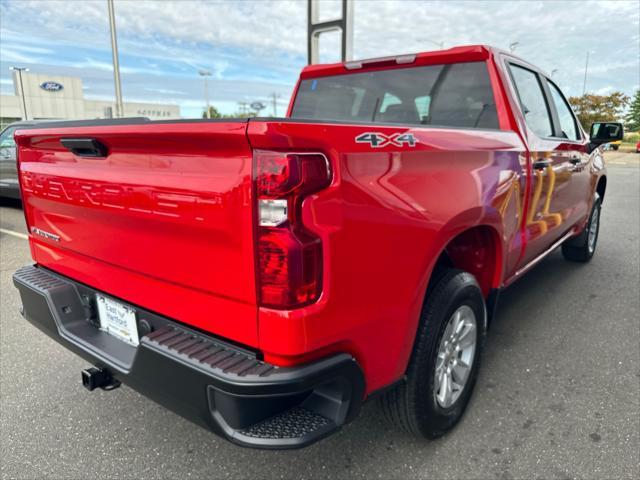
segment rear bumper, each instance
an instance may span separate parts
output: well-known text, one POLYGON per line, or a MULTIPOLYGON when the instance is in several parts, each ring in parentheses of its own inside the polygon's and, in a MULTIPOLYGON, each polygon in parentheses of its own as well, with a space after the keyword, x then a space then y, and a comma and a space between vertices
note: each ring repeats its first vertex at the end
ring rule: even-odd
POLYGON ((95 304, 95 290, 38 266, 27 266, 17 271, 13 278, 22 298, 24 317, 43 332, 98 367, 108 370, 115 378, 188 419, 240 445, 261 448, 294 448, 306 446, 334 432, 357 415, 364 393, 364 378, 361 370, 351 355, 341 354, 297 367, 278 367, 261 361, 256 353, 191 329, 141 308, 135 307, 141 342, 136 348, 98 329, 95 304))

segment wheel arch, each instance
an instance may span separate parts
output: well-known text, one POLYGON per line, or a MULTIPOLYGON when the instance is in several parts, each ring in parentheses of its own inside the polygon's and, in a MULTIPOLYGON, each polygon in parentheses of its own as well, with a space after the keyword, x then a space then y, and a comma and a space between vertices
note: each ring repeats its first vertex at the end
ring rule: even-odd
MULTIPOLYGON (((450 233, 440 235, 439 248, 431 250, 438 254, 431 256, 431 264, 425 270, 424 288, 416 323, 409 331, 407 340, 412 347, 411 353, 415 347, 416 335, 420 325, 422 311, 431 291, 447 268, 455 268, 466 271, 474 276, 477 280, 487 304, 488 321, 492 314, 494 304, 497 299, 495 292, 499 291, 502 280, 504 263, 502 237, 500 232, 494 224, 488 222, 472 225, 460 226, 454 229, 444 230, 450 233), (474 252, 480 252, 479 256, 475 256, 474 252)), ((408 366, 409 357, 407 357, 404 369, 408 366)))
POLYGON ((455 234, 450 236, 444 241, 430 274, 428 284, 431 285, 438 277, 437 269, 450 268, 456 268, 474 275, 485 297, 488 297, 492 289, 499 288, 502 280, 503 266, 503 248, 500 234, 495 227, 487 224, 480 224, 463 229, 455 234))
POLYGON ((448 267, 466 271, 476 278, 487 304, 487 324, 489 323, 494 293, 498 290, 502 282, 504 259, 503 254, 504 250, 501 232, 497 226, 489 222, 479 224, 463 226, 449 230, 450 233, 441 235, 438 249, 432 249, 438 254, 431 257, 432 261, 426 272, 425 287, 422 299, 422 304, 415 327, 408 332, 411 349, 408 356, 402 365, 405 373, 413 354, 425 304, 428 300, 430 292, 435 286, 448 267))
POLYGON ((501 286, 504 268, 504 250, 501 220, 496 211, 493 215, 483 215, 484 209, 479 207, 464 212, 454 218, 441 229, 431 245, 424 250, 428 257, 423 269, 424 275, 418 287, 420 305, 415 306, 415 321, 406 332, 406 344, 411 346, 406 357, 400 360, 399 366, 404 373, 415 348, 415 343, 421 320, 423 310, 431 289, 435 286, 445 268, 457 268, 468 272, 476 277, 487 304, 488 316, 487 320, 491 319, 492 307, 496 298, 495 294, 501 286), (480 254, 478 259, 473 253, 479 250, 480 254), (477 272, 483 272, 479 279, 477 272), (479 217, 483 221, 476 221, 479 217))

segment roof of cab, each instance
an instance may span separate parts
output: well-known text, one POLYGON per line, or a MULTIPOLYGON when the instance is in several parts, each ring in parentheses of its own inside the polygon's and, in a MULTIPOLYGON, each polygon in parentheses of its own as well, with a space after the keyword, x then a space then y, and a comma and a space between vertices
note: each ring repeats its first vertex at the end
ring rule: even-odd
POLYGON ((376 70, 395 67, 402 64, 417 66, 425 65, 454 63, 486 60, 494 53, 503 51, 497 48, 486 45, 471 45, 450 48, 445 50, 429 51, 418 53, 343 62, 328 64, 318 64, 305 66, 300 75, 301 79, 313 78, 348 73, 364 70, 376 70))

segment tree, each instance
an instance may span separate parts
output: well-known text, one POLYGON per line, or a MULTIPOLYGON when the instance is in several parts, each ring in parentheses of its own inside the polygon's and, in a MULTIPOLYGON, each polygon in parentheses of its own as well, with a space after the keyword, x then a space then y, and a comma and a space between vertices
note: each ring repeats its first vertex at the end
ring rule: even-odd
POLYGON ((629 111, 625 119, 625 130, 629 132, 640 132, 640 90, 637 90, 631 103, 629 111))
POLYGON ((257 115, 256 112, 251 111, 237 112, 230 114, 223 114, 218 111, 214 106, 209 106, 209 117, 207 117, 206 110, 202 112, 202 118, 241 118, 254 117, 257 115))
POLYGON ((222 114, 213 106, 209 106, 209 116, 207 116, 207 113, 205 109, 202 114, 202 118, 222 118, 222 114))
POLYGON ((621 118, 625 108, 629 101, 629 97, 622 93, 617 91, 607 95, 586 94, 580 97, 570 97, 569 101, 573 108, 580 122, 585 130, 589 131, 592 123, 602 121, 614 121, 621 118))

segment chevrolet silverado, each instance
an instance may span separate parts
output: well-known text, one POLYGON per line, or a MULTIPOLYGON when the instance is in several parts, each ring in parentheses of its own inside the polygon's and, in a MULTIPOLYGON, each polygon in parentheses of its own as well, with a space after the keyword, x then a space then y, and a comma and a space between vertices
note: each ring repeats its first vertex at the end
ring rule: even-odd
POLYGON ((466 46, 442 51, 304 67, 285 118, 161 121, 138 119, 44 123, 16 131, 19 177, 33 263, 14 273, 26 320, 94 365, 81 373, 85 388, 111 390, 122 382, 180 414, 238 444, 262 448, 290 448, 308 445, 334 432, 356 416, 363 401, 379 396, 385 415, 401 430, 432 439, 450 430, 461 419, 476 382, 486 332, 501 292, 558 247, 569 261, 588 262, 594 254, 608 179, 599 146, 623 137, 620 123, 595 123, 587 136, 556 83, 540 69, 506 52, 486 46, 466 46))

